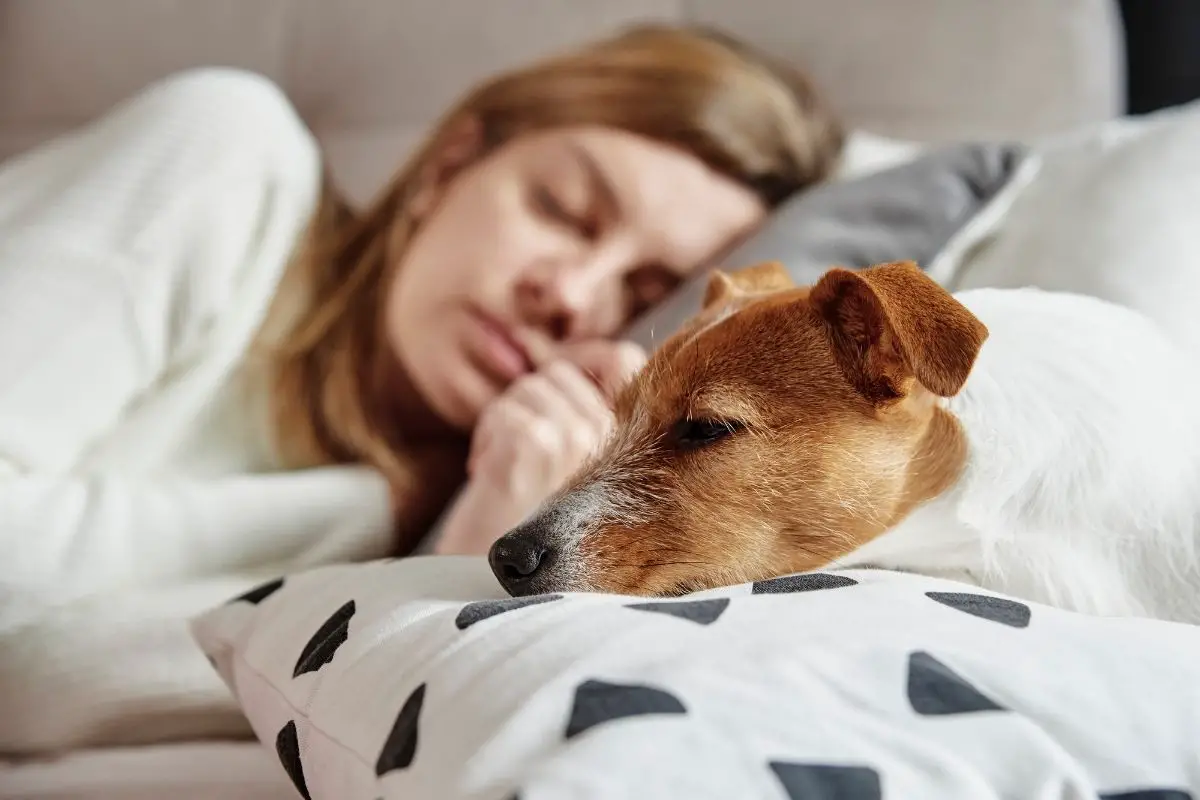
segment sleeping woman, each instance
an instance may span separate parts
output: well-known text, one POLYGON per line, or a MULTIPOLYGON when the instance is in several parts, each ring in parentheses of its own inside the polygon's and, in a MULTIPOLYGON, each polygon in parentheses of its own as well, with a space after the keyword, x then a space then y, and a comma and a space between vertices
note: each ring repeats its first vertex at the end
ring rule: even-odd
POLYGON ((478 554, 537 505, 584 459, 611 423, 608 395, 645 357, 619 336, 629 321, 750 232, 788 195, 829 175, 842 149, 842 126, 805 79, 737 41, 709 31, 652 26, 631 29, 497 76, 461 97, 365 211, 338 198, 313 137, 278 88, 256 75, 212 68, 180 74, 152 85, 91 124, 0 166, 0 708, 0 751, 15 752, 243 731, 244 722, 187 637, 187 617, 264 577, 315 565, 414 552, 478 554))

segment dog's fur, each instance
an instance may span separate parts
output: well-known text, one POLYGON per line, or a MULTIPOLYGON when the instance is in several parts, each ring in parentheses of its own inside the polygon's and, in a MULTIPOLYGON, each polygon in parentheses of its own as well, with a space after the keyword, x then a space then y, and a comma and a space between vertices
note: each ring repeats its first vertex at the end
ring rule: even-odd
POLYGON ((873 566, 945 576, 1060 607, 1107 615, 1141 615, 1200 623, 1200 381, 1191 359, 1147 319, 1127 309, 1089 297, 1036 290, 976 290, 952 296, 910 262, 854 270, 832 269, 813 287, 795 288, 779 264, 766 264, 711 278, 703 312, 659 350, 617 401, 617 432, 601 454, 527 522, 498 541, 490 553, 494 571, 510 594, 581 590, 667 595, 830 566, 873 566))

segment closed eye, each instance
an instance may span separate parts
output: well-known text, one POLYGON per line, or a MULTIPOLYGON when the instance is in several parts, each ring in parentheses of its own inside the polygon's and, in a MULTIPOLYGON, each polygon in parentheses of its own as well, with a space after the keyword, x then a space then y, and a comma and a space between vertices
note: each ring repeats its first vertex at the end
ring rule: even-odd
POLYGON ((706 419, 680 419, 674 426, 670 436, 677 449, 694 450, 712 445, 731 436, 744 429, 745 425, 734 420, 706 419))
POLYGON ((572 212, 554 193, 544 186, 534 186, 532 190, 532 202, 537 211, 557 224, 564 225, 585 238, 590 239, 594 238, 596 234, 596 226, 592 221, 572 212))
POLYGON ((645 265, 633 271, 626 279, 626 288, 629 296, 627 316, 630 320, 637 317, 664 300, 681 283, 681 276, 676 272, 662 265, 645 265))

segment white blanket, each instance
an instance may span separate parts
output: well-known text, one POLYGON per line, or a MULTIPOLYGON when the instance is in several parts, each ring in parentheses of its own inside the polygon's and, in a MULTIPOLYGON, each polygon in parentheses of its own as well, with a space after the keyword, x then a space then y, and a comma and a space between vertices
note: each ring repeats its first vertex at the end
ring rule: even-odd
POLYGON ((0 764, 0 800, 294 800, 295 791, 271 754, 253 741, 239 742, 199 742, 126 748, 110 748, 80 751, 60 757, 28 761, 18 764, 0 764))
POLYGON ((238 696, 260 738, 310 798, 422 798, 482 800, 568 798, 922 798, 1147 798, 1183 800, 1200 791, 1200 628, 1145 620, 1094 618, 992 596, 960 584, 879 570, 820 573, 715 591, 669 601, 598 595, 543 596, 520 601, 502 598, 481 559, 419 559, 323 569, 296 575, 208 613, 194 625, 199 640, 238 696))

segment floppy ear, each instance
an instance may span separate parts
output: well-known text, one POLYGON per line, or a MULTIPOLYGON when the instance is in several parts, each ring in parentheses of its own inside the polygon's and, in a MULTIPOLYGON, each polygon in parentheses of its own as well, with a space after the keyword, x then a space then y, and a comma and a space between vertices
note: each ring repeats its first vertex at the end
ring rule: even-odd
POLYGON ((710 274, 702 303, 702 309, 707 309, 715 305, 723 305, 736 297, 738 293, 735 284, 728 274, 719 270, 713 270, 710 274))
POLYGON ((782 263, 778 261, 769 261, 740 268, 730 272, 729 276, 733 282, 743 294, 774 292, 792 288, 796 285, 782 263))
POLYGON ((876 265, 857 272, 839 268, 828 271, 813 288, 808 301, 828 325, 839 363, 856 387, 874 403, 884 403, 906 395, 913 379, 938 396, 949 397, 962 390, 989 331, 970 311, 911 261, 876 265))
POLYGON ((706 308, 719 303, 725 303, 735 298, 747 295, 773 292, 795 287, 794 281, 781 263, 777 261, 771 261, 749 266, 726 272, 715 270, 711 273, 702 305, 706 308))

